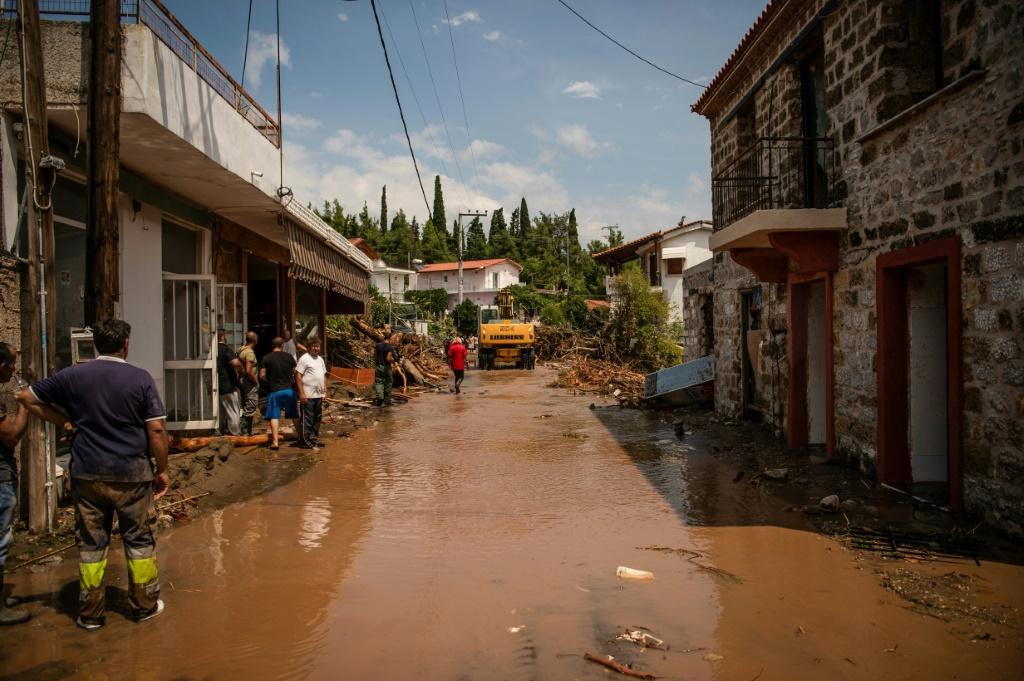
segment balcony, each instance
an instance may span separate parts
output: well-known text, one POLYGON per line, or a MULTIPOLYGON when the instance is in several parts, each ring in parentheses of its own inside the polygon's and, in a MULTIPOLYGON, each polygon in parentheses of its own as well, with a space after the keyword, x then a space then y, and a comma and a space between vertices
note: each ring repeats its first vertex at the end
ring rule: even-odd
POLYGON ((712 179, 713 207, 716 230, 708 241, 712 251, 728 250, 736 261, 752 270, 763 281, 784 282, 790 269, 789 259, 794 259, 798 272, 831 271, 838 267, 838 233, 847 227, 846 208, 837 207, 835 154, 833 142, 828 138, 766 138, 758 140, 712 179))
MULTIPOLYGON (((158 0, 120 0, 120 15, 123 23, 145 26, 200 77, 210 87, 215 91, 240 115, 277 148, 280 144, 280 125, 235 80, 191 34, 177 18, 158 0)), ((47 19, 70 20, 89 20, 91 0, 39 0, 40 15, 47 19)), ((12 0, 3 0, 2 7, 4 14, 16 12, 16 3, 12 0)))

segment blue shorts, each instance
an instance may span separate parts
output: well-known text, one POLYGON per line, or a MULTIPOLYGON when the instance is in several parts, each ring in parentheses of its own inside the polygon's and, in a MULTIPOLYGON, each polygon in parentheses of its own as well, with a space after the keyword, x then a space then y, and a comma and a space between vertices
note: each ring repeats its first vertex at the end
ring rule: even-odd
POLYGON ((267 398, 266 409, 264 415, 264 419, 280 419, 283 412, 283 418, 298 418, 297 403, 297 396, 294 389, 289 388, 270 393, 267 398))

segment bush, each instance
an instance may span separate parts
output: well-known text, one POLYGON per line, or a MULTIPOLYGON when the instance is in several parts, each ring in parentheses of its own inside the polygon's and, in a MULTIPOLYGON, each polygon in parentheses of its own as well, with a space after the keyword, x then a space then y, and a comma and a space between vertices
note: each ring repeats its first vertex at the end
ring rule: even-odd
POLYGON ((682 351, 673 339, 673 330, 669 322, 668 305, 660 293, 652 291, 644 275, 637 271, 625 271, 612 282, 617 302, 603 334, 606 352, 610 359, 629 365, 639 371, 650 372, 682 361, 682 351))
POLYGON ((476 335, 478 328, 478 321, 479 307, 470 300, 466 298, 463 302, 455 306, 451 316, 456 329, 460 335, 466 336, 471 335, 476 335))
POLYGON ((550 302, 543 307, 540 311, 540 318, 541 322, 547 325, 562 325, 566 323, 566 316, 561 304, 557 302, 550 302))

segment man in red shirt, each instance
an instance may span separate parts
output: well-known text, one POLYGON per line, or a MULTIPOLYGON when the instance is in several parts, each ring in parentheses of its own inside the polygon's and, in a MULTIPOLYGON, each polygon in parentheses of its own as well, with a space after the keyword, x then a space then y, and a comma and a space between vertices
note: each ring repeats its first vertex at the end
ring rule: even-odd
POLYGON ((467 350, 463 343, 461 338, 456 338, 449 348, 447 355, 449 365, 453 372, 455 378, 454 385, 456 394, 460 393, 460 385, 464 379, 465 369, 465 362, 467 354, 467 350))

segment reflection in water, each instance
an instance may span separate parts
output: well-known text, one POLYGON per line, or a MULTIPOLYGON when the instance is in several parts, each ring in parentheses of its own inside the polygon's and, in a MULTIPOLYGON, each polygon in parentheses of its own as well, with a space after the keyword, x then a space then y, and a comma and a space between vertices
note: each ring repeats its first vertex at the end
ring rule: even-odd
POLYGON ((328 532, 331 516, 331 511, 328 499, 321 497, 308 500, 302 507, 302 525, 298 543, 308 550, 320 548, 320 541, 328 532))

